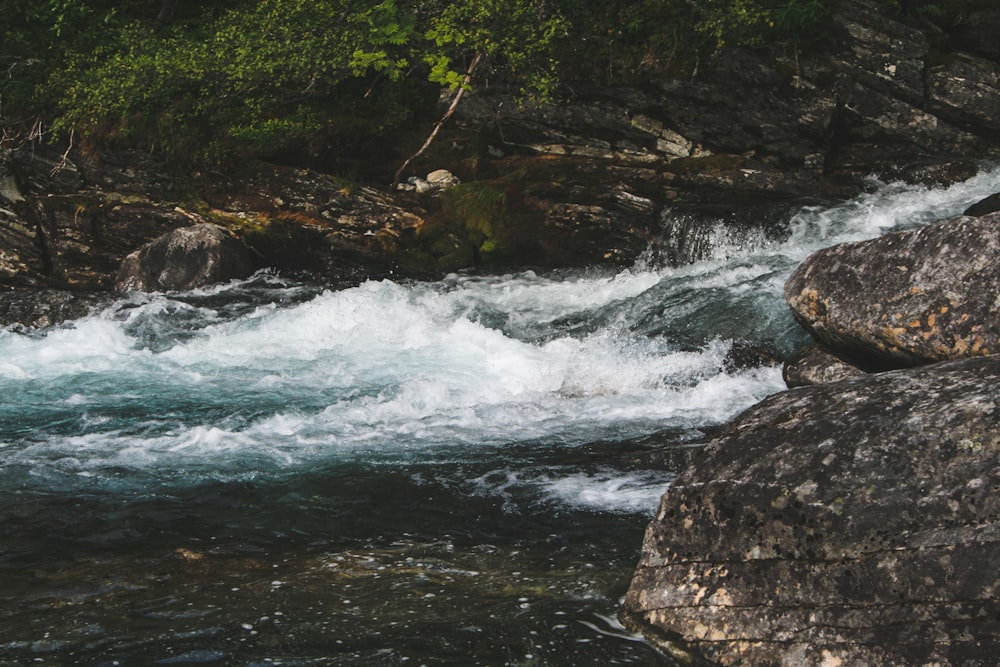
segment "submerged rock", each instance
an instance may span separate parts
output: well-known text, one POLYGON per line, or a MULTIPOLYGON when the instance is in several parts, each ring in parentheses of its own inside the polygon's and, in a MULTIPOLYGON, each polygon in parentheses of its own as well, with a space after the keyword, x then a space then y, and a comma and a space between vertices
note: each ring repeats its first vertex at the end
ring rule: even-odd
POLYGON ((723 665, 769 665, 990 664, 1000 649, 1000 573, 986 565, 1000 558, 1000 356, 948 362, 787 391, 765 400, 725 427, 666 492, 645 536, 641 558, 624 603, 623 620, 677 655, 704 657, 723 665))
POLYGON ((248 277, 255 268, 254 259, 249 249, 223 228, 207 222, 175 230, 160 237, 124 258, 115 283, 117 291, 136 290, 148 291, 169 290, 185 290, 232 279, 248 277))
POLYGON ((870 361, 872 367, 903 367, 941 360, 986 355, 1000 351, 1000 261, 1000 212, 976 218, 961 217, 912 231, 891 234, 864 242, 834 246, 814 253, 794 271, 785 286, 785 296, 797 320, 828 348, 870 361))

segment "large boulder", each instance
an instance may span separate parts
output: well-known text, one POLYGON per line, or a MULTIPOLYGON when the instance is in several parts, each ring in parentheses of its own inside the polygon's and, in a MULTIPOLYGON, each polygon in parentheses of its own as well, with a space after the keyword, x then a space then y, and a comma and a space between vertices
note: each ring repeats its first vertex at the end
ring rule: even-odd
POLYGON ((913 231, 895 233, 864 242, 834 246, 813 254, 795 270, 785 285, 785 296, 797 320, 828 348, 851 356, 875 368, 902 367, 942 360, 986 355, 1000 351, 1000 261, 1000 212, 975 218, 960 217, 913 231))
POLYGON ((248 248, 223 228, 209 223, 201 223, 193 226, 174 230, 160 237, 127 256, 123 261, 116 280, 116 289, 120 291, 133 290, 150 291, 173 290, 186 290, 210 284, 249 276, 255 268, 254 257, 248 248))
POLYGON ((646 533, 641 558, 623 605, 622 620, 680 657, 710 660, 723 665, 994 665, 1000 642, 1000 549, 1000 356, 960 360, 867 376, 779 393, 750 409, 722 430, 668 489, 646 533))

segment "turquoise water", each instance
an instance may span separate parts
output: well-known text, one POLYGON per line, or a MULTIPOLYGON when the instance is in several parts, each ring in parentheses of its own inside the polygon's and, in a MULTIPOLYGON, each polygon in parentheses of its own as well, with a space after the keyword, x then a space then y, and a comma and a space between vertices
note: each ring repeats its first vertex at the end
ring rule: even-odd
POLYGON ((622 273, 598 270, 453 277, 434 283, 381 281, 335 289, 263 273, 247 281, 187 293, 134 294, 69 325, 29 334, 0 330, 0 664, 465 665, 670 665, 669 660, 614 621, 649 517, 691 448, 707 430, 782 387, 779 366, 742 367, 732 362, 734 347, 785 355, 806 341, 781 300, 781 286, 795 264, 816 248, 944 218, 1000 188, 1000 172, 992 171, 946 190, 879 184, 869 194, 833 208, 799 210, 776 240, 743 235, 734 245, 720 227, 705 260, 682 268, 661 267, 651 258, 622 273))

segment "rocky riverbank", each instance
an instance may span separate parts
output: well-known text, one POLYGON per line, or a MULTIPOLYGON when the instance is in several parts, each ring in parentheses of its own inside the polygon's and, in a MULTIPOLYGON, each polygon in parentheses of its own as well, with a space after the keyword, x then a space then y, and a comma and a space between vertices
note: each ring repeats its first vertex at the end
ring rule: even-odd
POLYGON ((821 250, 805 261, 786 283, 786 297, 795 315, 823 348, 795 359, 785 374, 811 384, 770 397, 728 424, 665 494, 646 535, 642 556, 625 603, 623 619, 686 659, 745 665, 991 664, 1000 645, 997 603, 1000 581, 995 569, 982 566, 1000 559, 1000 391, 1000 357, 993 355, 1000 340, 1000 213, 977 217, 963 216, 918 230, 821 250))
POLYGON ((699 259, 708 250, 706 236, 721 224, 739 234, 782 235, 778 222, 803 204, 835 200, 860 192, 870 174, 942 184, 971 176, 980 160, 998 154, 1000 71, 991 41, 976 31, 922 32, 886 17, 871 0, 844 0, 832 20, 834 38, 826 46, 780 54, 721 48, 687 80, 655 80, 628 86, 569 86, 564 103, 536 109, 488 88, 466 98, 452 122, 414 169, 424 175, 445 167, 453 176, 450 188, 408 192, 352 182, 306 168, 257 163, 229 173, 174 173, 141 154, 82 154, 29 145, 0 156, 0 288, 54 288, 79 292, 112 289, 123 258, 166 232, 203 222, 218 224, 248 248, 256 266, 310 274, 325 281, 348 282, 371 277, 434 277, 457 270, 500 270, 607 264, 626 266, 651 247, 663 260, 679 264, 699 259))
MULTIPOLYGON (((177 174, 143 154, 86 154, 30 144, 0 155, 0 326, 43 327, 80 316, 118 290, 185 289, 270 268, 340 285, 380 277, 435 277, 451 271, 631 264, 646 251, 673 265, 696 261, 710 251, 708 232, 723 224, 735 237, 786 234, 780 223, 793 208, 857 194, 871 173, 912 182, 947 183, 969 177, 983 160, 1000 157, 1000 66, 994 31, 1000 10, 983 10, 950 32, 919 30, 888 18, 871 0, 843 0, 834 18, 831 44, 807 53, 767 53, 721 48, 687 79, 572 87, 561 104, 537 109, 489 88, 469 97, 428 154, 414 165, 421 177, 445 167, 449 187, 393 190, 386 184, 357 183, 304 167, 255 162, 230 173, 177 174)), ((1000 644, 998 577, 988 565, 1000 557, 998 358, 1000 219, 987 205, 970 216, 869 242, 831 248, 812 256, 787 283, 788 304, 817 344, 785 365, 789 385, 806 385, 772 396, 719 431, 667 491, 649 528, 623 613, 625 622, 684 660, 750 665, 992 664, 1000 644)))

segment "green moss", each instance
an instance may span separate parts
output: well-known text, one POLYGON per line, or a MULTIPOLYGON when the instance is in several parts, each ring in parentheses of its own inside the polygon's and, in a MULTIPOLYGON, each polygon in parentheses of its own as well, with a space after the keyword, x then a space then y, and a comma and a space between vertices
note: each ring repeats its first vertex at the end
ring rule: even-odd
POLYGON ((471 183, 457 186, 445 192, 442 201, 442 214, 448 226, 465 231, 465 236, 479 246, 480 251, 497 250, 504 230, 507 213, 507 194, 504 190, 488 184, 471 183))

